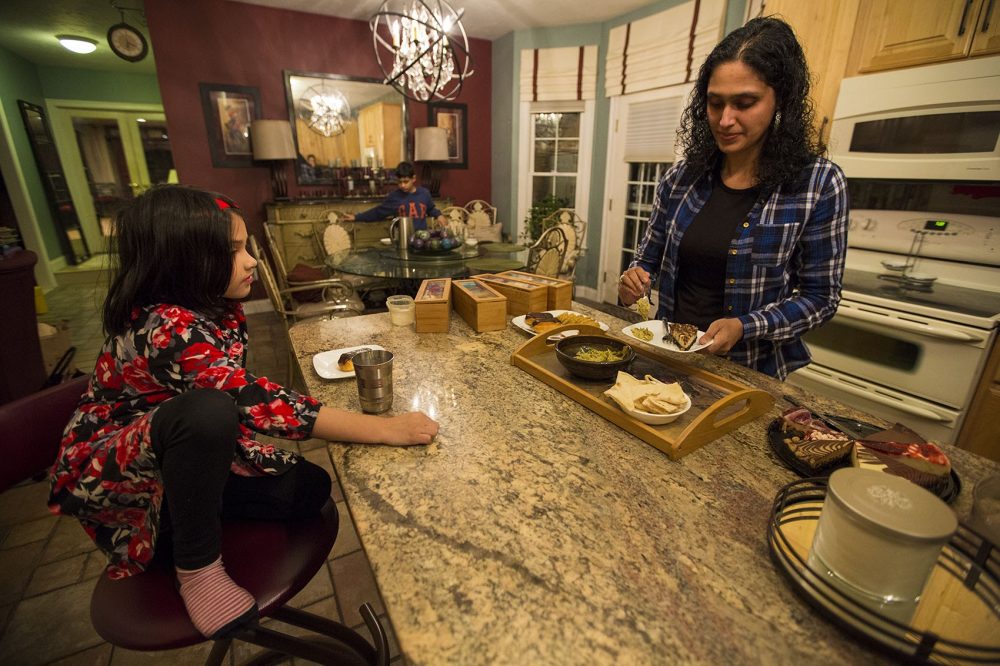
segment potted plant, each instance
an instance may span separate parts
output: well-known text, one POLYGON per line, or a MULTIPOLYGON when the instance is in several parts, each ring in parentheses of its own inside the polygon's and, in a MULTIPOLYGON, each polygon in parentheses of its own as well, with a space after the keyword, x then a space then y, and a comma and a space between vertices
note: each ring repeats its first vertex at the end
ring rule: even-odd
POLYGON ((564 198, 553 195, 548 195, 533 204, 525 220, 525 230, 523 233, 523 240, 529 244, 534 242, 541 234, 543 220, 557 210, 568 206, 568 201, 564 198))

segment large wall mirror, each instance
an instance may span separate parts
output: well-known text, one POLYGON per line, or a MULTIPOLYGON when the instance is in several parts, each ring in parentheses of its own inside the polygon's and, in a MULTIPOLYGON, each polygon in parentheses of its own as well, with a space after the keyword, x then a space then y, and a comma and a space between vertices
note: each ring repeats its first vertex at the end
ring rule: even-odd
POLYGON ((400 161, 407 159, 406 141, 407 111, 405 98, 391 87, 376 79, 349 77, 326 74, 285 71, 286 96, 297 152, 297 182, 301 185, 334 184, 343 168, 362 167, 394 169, 400 161))

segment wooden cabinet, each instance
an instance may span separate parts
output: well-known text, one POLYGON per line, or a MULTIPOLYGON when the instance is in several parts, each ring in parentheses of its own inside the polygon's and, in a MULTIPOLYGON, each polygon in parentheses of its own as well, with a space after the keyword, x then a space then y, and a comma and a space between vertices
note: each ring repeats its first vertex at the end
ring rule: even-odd
POLYGON ((861 0, 857 23, 858 29, 848 65, 848 74, 865 73, 953 60, 966 57, 1000 52, 1000 40, 994 6, 996 0, 861 0))
POLYGON ((402 109, 400 105, 380 102, 365 107, 358 112, 358 128, 362 163, 368 165, 367 161, 372 156, 382 165, 392 169, 402 160, 402 109))
POLYGON ((815 107, 815 124, 821 140, 825 145, 828 139, 841 80, 845 71, 851 47, 860 0, 811 0, 807 2, 800 0, 765 0, 762 11, 762 15, 778 15, 792 26, 805 53, 812 78, 812 97, 815 107))
POLYGON ((957 446, 1000 463, 1000 340, 997 340, 990 355, 956 442, 957 446))

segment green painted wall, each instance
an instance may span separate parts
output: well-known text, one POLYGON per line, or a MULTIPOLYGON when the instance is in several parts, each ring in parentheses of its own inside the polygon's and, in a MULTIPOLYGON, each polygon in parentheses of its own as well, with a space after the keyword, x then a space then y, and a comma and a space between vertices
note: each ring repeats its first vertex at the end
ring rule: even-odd
POLYGON ((38 66, 5 49, 0 46, 0 102, 13 138, 14 159, 21 165, 27 187, 29 200, 39 225, 39 231, 48 259, 54 259, 62 255, 55 226, 23 124, 17 100, 22 99, 45 108, 45 99, 63 99, 87 101, 160 104, 161 100, 156 76, 83 69, 38 66))
POLYGON ((59 99, 158 104, 162 103, 156 75, 149 75, 67 68, 39 66, 38 73, 45 97, 49 99, 59 99))
MULTIPOLYGON (((39 229, 46 254, 50 257, 62 256, 54 224, 18 105, 19 99, 44 107, 43 87, 35 65, 0 46, 0 103, 11 135, 14 160, 21 165, 27 189, 27 195, 39 225, 39 229)), ((11 189, 15 184, 8 181, 6 186, 11 189)), ((22 230, 27 221, 19 220, 22 230)), ((40 256, 40 262, 46 259, 40 256)))
MULTIPOLYGON (((660 12, 688 0, 659 0, 644 7, 606 22, 547 29, 518 30, 493 42, 493 173, 492 194, 501 220, 510 220, 509 230, 515 229, 518 194, 518 165, 520 51, 524 49, 574 46, 592 44, 598 44, 597 97, 595 101, 595 119, 591 168, 590 201, 585 215, 580 215, 588 222, 587 245, 590 250, 577 266, 576 279, 578 284, 596 288, 600 255, 610 100, 604 95, 605 77, 604 67, 609 33, 612 28, 660 12)), ((742 24, 746 0, 728 0, 724 30, 726 34, 742 24)))

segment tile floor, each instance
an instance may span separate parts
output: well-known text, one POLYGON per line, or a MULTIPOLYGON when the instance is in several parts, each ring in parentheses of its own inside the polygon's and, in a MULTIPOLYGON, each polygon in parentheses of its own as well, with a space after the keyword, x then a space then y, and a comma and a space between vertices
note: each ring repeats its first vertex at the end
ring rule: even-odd
MULTIPOLYGON (((89 619, 89 599, 97 577, 103 573, 104 559, 74 519, 54 516, 46 512, 47 481, 28 481, 0 494, 0 664, 22 665, 43 664, 119 665, 124 664, 200 664, 208 655, 210 643, 162 653, 142 653, 117 648, 105 642, 93 631, 89 619)), ((367 635, 357 609, 365 600, 372 603, 389 633, 392 664, 405 664, 397 646, 367 558, 357 536, 323 441, 311 440, 299 443, 280 441, 281 446, 300 451, 307 459, 326 468, 334 479, 332 495, 341 514, 340 533, 325 565, 293 601, 292 605, 346 623, 367 635)), ((103 340, 99 316, 104 290, 93 280, 79 278, 46 294, 49 311, 39 319, 49 323, 68 321, 73 343, 78 349, 74 363, 81 371, 90 373, 103 340)), ((271 312, 248 315, 252 344, 248 365, 252 373, 289 383, 287 339, 277 314, 271 312)), ((226 663, 241 663, 260 650, 254 646, 235 643, 226 663)))

